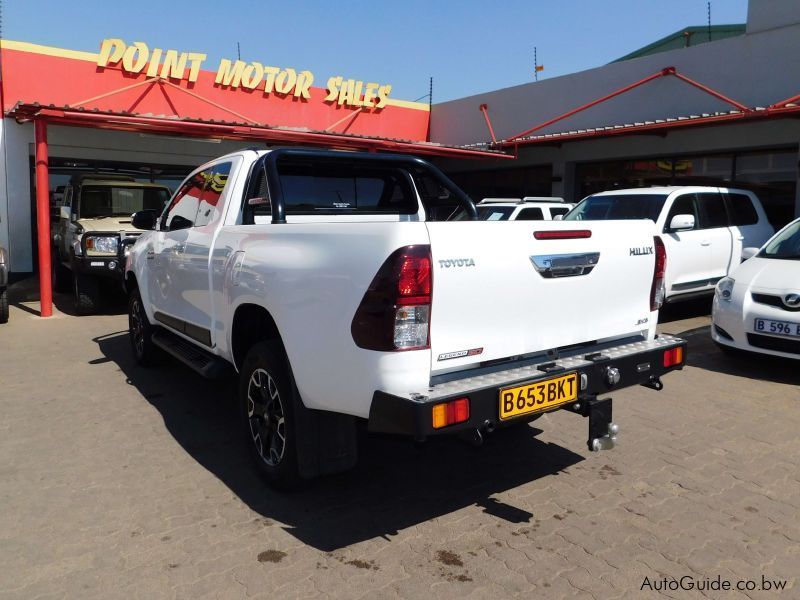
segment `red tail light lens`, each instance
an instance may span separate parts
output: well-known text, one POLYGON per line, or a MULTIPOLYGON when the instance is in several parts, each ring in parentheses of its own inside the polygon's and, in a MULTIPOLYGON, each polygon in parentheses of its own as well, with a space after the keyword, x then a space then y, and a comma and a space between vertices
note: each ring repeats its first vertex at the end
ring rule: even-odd
POLYGON ((683 363, 683 347, 677 347, 665 351, 663 357, 663 366, 666 368, 673 366, 679 365, 683 363))
POLYGON ((432 279, 431 274, 431 260, 430 255, 419 255, 411 253, 401 255, 398 280, 398 304, 410 304, 429 303, 430 299, 432 279))
POLYGON ((470 414, 469 398, 464 397, 454 400, 433 406, 432 411, 432 425, 434 429, 437 429, 458 423, 468 421, 470 414))
POLYGON ((540 240, 549 240, 572 239, 591 238, 592 234, 591 230, 558 230, 554 231, 535 231, 534 234, 535 239, 540 240))
POLYGON ((665 274, 667 261, 666 250, 663 242, 660 237, 654 236, 655 259, 654 274, 651 288, 650 303, 650 307, 651 311, 659 310, 663 304, 666 292, 665 287, 665 274))
POLYGON ((383 351, 410 350, 429 348, 430 309, 433 284, 430 245, 403 247, 394 252, 382 265, 361 301, 351 324, 351 333, 356 344, 361 348, 383 351))

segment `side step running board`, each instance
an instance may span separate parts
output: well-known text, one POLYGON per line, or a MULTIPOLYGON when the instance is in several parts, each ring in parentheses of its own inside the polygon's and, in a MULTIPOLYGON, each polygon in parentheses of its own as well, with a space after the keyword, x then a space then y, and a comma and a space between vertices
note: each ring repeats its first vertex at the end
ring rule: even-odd
POLYGON ((204 351, 176 335, 164 329, 159 329, 152 335, 152 342, 167 353, 207 378, 220 378, 233 375, 235 371, 227 362, 204 351))

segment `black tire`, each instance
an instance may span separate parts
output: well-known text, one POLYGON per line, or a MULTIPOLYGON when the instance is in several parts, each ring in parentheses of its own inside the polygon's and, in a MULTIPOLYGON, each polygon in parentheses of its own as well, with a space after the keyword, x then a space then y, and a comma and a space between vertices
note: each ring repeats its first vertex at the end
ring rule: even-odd
POLYGON ((134 288, 130 295, 128 305, 129 338, 134 359, 141 366, 148 367, 158 364, 162 356, 161 349, 153 343, 152 338, 155 329, 150 323, 147 317, 138 288, 134 288))
POLYGON ((243 432, 246 438, 245 442, 258 470, 271 486, 281 489, 294 487, 300 480, 298 465, 298 431, 294 402, 300 399, 290 377, 286 357, 279 343, 273 342, 260 342, 251 348, 244 361, 239 375, 238 398, 243 432))
POLYGON ((8 292, 7 288, 0 291, 0 324, 7 323, 9 318, 9 313, 8 292))
POLYGON ((97 279, 93 277, 75 273, 73 280, 73 289, 75 301, 75 309, 78 315, 86 315, 93 314, 99 311, 100 307, 100 294, 99 283, 97 279))
POLYGON ((61 261, 57 251, 54 248, 51 255, 51 276, 53 291, 60 293, 70 292, 72 273, 61 261))

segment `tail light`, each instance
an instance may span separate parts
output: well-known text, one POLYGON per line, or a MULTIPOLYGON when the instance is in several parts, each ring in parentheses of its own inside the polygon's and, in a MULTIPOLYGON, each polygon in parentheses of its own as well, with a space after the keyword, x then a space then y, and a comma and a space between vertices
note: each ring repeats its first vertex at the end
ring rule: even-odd
POLYGON ((677 347, 664 351, 663 358, 663 366, 666 368, 682 364, 683 362, 683 347, 677 347))
POLYGON ((591 230, 550 230, 548 231, 535 231, 534 234, 535 239, 540 240, 578 239, 591 238, 592 234, 591 230))
POLYGON ((429 348, 430 315, 432 291, 432 275, 430 245, 405 246, 397 250, 385 261, 372 281, 357 310, 351 325, 351 333, 356 344, 361 348, 383 351, 412 350, 429 348))
POLYGON ((659 310, 663 304, 666 292, 665 285, 665 275, 667 259, 665 246, 660 237, 654 236, 655 258, 655 264, 650 299, 650 307, 651 311, 659 310))
POLYGON ((432 425, 434 429, 437 429, 469 420, 470 410, 469 398, 465 398, 467 397, 432 406, 432 425))

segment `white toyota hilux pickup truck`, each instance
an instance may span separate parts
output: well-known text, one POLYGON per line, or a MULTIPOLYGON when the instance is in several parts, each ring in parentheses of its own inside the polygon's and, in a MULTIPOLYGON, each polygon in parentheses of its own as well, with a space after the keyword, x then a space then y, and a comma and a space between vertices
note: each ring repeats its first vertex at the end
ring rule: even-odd
POLYGON ((160 215, 147 210, 134 214, 133 225, 145 231, 127 258, 125 282, 129 295, 130 340, 137 363, 148 365, 165 352, 208 377, 239 373, 238 397, 243 432, 260 471, 276 486, 353 467, 357 454, 357 424, 365 423, 369 431, 406 435, 417 440, 457 432, 479 442, 485 434, 560 408, 589 418, 588 446, 593 450, 612 448, 618 428, 612 421, 612 400, 597 397, 638 383, 661 390, 661 375, 684 366, 685 341, 654 333, 663 293, 665 251, 651 221, 600 222, 480 221, 473 201, 435 167, 415 157, 299 149, 236 152, 201 166, 187 178, 160 215), (475 220, 445 221, 455 208, 463 209, 475 220))

